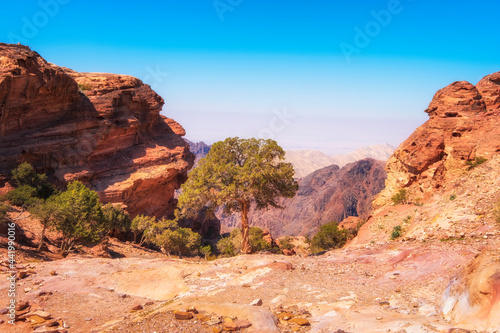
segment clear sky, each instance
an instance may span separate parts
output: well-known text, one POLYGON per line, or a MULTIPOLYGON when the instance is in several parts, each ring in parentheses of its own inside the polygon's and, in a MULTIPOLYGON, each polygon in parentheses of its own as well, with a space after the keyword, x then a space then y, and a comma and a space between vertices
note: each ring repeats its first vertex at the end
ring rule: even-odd
POLYGON ((363 1, 343 0, 289 0, 285 1, 243 0, 82 1, 74 0, 58 0, 4 1, 0 15, 0 41, 27 44, 49 61, 79 71, 120 73, 136 76, 152 86, 167 101, 162 113, 179 121, 187 130, 187 139, 211 143, 229 136, 275 138, 285 149, 318 149, 332 154, 346 152, 362 146, 383 143, 398 145, 418 126, 428 118, 424 111, 437 90, 457 80, 467 80, 475 84, 484 76, 500 70, 499 2, 489 0, 468 1, 384 0, 363 1))

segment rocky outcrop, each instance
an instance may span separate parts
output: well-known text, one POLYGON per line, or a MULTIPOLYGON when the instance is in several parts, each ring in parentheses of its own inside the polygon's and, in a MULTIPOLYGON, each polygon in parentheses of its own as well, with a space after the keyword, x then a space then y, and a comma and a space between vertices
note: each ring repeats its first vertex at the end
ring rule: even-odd
POLYGON ((500 72, 483 78, 476 86, 464 81, 454 83, 438 91, 425 112, 429 114, 429 120, 416 130, 407 140, 402 143, 389 160, 386 168, 388 173, 385 190, 378 196, 374 203, 377 208, 390 202, 390 198, 401 188, 407 188, 412 200, 424 199, 432 195, 434 190, 455 179, 469 167, 466 163, 480 157, 487 159, 500 152, 500 126, 498 126, 500 114, 500 72))
POLYGON ((185 134, 184 129, 176 122, 159 114, 164 103, 163 99, 139 79, 125 75, 94 73, 80 73, 48 63, 42 57, 25 46, 0 44, 0 156, 0 188, 7 189, 10 171, 23 161, 31 163, 38 171, 46 173, 53 180, 61 184, 71 180, 80 180, 99 192, 102 201, 124 203, 132 215, 139 213, 161 216, 170 214, 175 207, 174 192, 187 177, 187 171, 193 166, 194 158, 187 144, 180 136, 185 134))
POLYGON ((451 283, 446 290, 444 295, 443 312, 445 319, 456 325, 477 329, 486 330, 492 330, 500 328, 500 264, 498 258, 500 253, 497 249, 496 251, 487 251, 480 255, 467 265, 451 283))
MULTIPOLYGON (((365 219, 370 215, 373 196, 382 190, 385 178, 384 162, 371 159, 366 159, 346 165, 341 169, 336 164, 316 171, 299 181, 299 189, 296 196, 291 199, 282 199, 279 204, 285 208, 283 210, 274 208, 262 211, 251 209, 249 216, 251 225, 260 227, 269 230, 274 237, 290 235, 303 235, 310 234, 323 224, 334 221, 340 222, 349 216, 358 216, 365 219)), ((240 226, 240 217, 237 213, 228 217, 221 214, 219 217, 225 229, 229 229, 240 226)))

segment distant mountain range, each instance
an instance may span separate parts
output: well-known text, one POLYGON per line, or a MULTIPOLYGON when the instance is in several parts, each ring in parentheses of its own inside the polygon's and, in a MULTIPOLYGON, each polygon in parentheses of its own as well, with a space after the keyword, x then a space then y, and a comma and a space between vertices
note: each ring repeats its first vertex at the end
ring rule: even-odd
MULTIPOLYGON (((253 206, 249 214, 250 224, 270 231, 273 236, 278 237, 286 235, 306 235, 317 230, 319 226, 332 221, 340 222, 348 216, 358 216, 364 220, 371 214, 371 202, 374 196, 383 189, 386 177, 385 162, 371 159, 365 159, 348 164, 340 169, 336 164, 318 170, 299 180, 299 190, 293 199, 280 199, 279 203, 284 209, 271 208, 266 210, 256 210, 253 206)), ((228 216, 219 211, 217 216, 220 220, 224 232, 241 226, 241 216, 238 212, 228 216)))
MULTIPOLYGON (((340 154, 330 156, 320 151, 312 150, 295 150, 286 152, 286 161, 293 164, 296 178, 302 178, 315 171, 331 165, 336 165, 342 167, 350 163, 358 161, 366 158, 370 158, 381 161, 387 161, 396 149, 394 146, 387 144, 372 145, 374 146, 363 147, 344 155, 340 154)), ((186 140, 190 146, 190 151, 196 155, 195 166, 197 166, 199 160, 207 155, 211 147, 203 142, 194 142, 186 140)))
POLYGON ((298 178, 302 178, 315 171, 331 165, 336 165, 342 167, 350 163, 361 160, 366 158, 370 158, 381 161, 387 161, 396 149, 394 146, 387 144, 380 144, 361 148, 344 155, 339 154, 332 156, 327 155, 321 151, 309 150, 286 151, 286 161, 293 164, 295 171, 295 176, 298 178))

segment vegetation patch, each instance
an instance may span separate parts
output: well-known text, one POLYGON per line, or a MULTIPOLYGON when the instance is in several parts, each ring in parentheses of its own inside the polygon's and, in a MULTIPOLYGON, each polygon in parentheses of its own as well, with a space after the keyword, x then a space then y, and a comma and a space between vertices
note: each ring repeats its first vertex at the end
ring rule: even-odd
POLYGON ((471 170, 477 166, 482 164, 486 162, 487 160, 486 158, 479 156, 477 158, 476 156, 473 160, 465 162, 467 163, 465 164, 469 166, 469 168, 467 169, 471 170))
POLYGON ((338 228, 338 223, 334 222, 330 222, 321 226, 319 230, 313 237, 310 244, 312 253, 315 253, 331 249, 339 248, 345 245, 348 240, 352 237, 351 233, 347 230, 342 230, 338 228))
POLYGON ((91 85, 87 83, 82 83, 84 84, 78 84, 79 89, 82 91, 92 90, 93 89, 92 85, 91 85))
POLYGON ((407 190, 405 189, 400 189, 395 195, 391 197, 392 202, 393 200, 394 205, 405 204, 409 203, 408 202, 408 197, 407 190))
POLYGON ((402 236, 402 227, 399 225, 398 225, 393 228, 390 238, 392 240, 394 240, 402 236))

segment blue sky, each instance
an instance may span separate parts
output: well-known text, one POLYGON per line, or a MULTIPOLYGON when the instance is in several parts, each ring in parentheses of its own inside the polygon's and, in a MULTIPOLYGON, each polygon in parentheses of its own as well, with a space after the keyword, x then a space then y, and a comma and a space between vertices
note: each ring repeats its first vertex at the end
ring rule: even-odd
POLYGON ((381 143, 399 144, 428 117, 423 112, 437 90, 457 80, 466 80, 475 83, 486 75, 500 70, 500 45, 498 19, 500 4, 494 1, 454 1, 392 0, 354 1, 350 0, 314 1, 213 0, 113 1, 42 0, 38 1, 11 1, 3 3, 0 24, 0 41, 26 43, 49 61, 79 71, 106 72, 134 75, 151 85, 167 101, 162 113, 179 121, 187 130, 189 140, 213 142, 229 136, 275 138, 285 149, 319 149, 331 154, 345 152, 364 146, 381 143))

